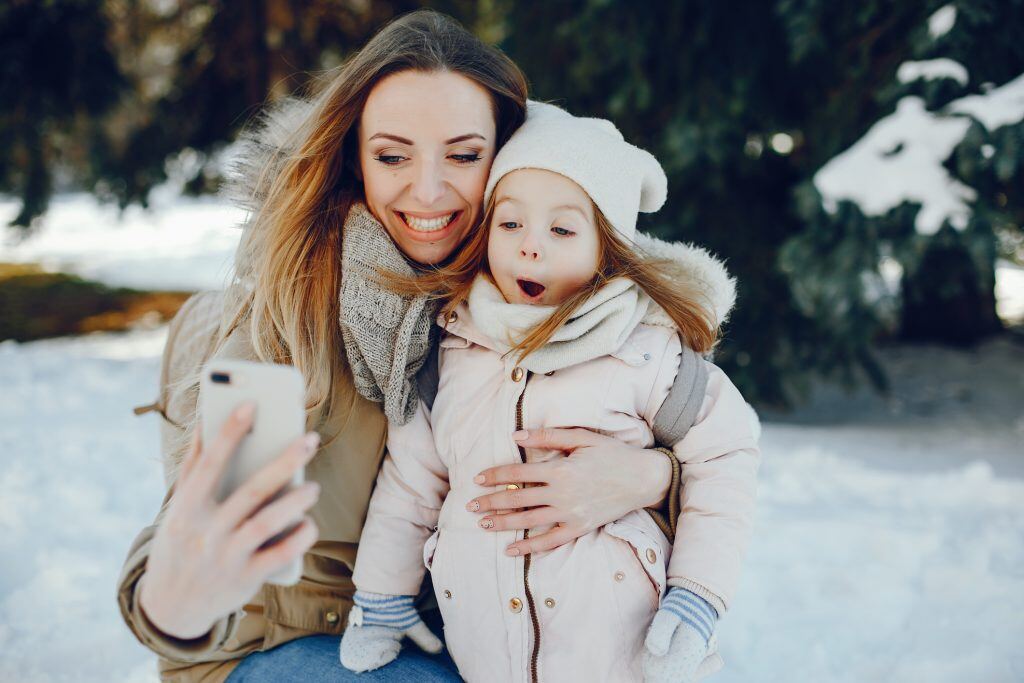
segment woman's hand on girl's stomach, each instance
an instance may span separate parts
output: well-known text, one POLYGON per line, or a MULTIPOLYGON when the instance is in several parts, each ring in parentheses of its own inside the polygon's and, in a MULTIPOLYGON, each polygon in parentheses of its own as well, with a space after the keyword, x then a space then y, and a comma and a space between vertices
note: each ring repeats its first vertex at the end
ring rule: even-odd
POLYGON ((628 445, 613 438, 580 428, 534 430, 517 434, 520 447, 559 450, 566 456, 545 462, 496 466, 482 471, 474 481, 484 487, 516 484, 521 487, 480 496, 468 502, 467 510, 484 514, 479 526, 492 531, 531 528, 555 523, 550 531, 510 544, 506 550, 508 555, 522 555, 558 547, 621 517, 634 510, 658 504, 664 499, 671 476, 671 464, 661 453, 628 445), (521 489, 524 483, 535 484, 521 489))
POLYGON ((214 497, 227 463, 252 425, 252 406, 242 406, 228 419, 215 440, 204 448, 199 437, 201 430, 197 424, 190 450, 183 460, 165 516, 158 527, 139 588, 140 605, 152 624, 168 635, 184 639, 196 638, 207 632, 218 619, 244 606, 268 578, 303 555, 315 542, 319 533, 312 519, 305 513, 319 497, 319 484, 309 481, 261 508, 264 502, 292 480, 293 474, 313 457, 320 439, 314 432, 301 437, 219 504, 214 497), (263 542, 296 523, 300 524, 286 538, 260 551, 263 542))

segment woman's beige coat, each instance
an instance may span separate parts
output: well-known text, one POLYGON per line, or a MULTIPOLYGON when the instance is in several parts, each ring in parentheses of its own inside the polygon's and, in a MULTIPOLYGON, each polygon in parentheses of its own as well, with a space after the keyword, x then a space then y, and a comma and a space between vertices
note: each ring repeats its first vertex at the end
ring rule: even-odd
MULTIPOLYGON (((118 601, 126 624, 142 643, 158 655, 161 678, 168 681, 223 681, 246 653, 270 648, 295 638, 316 633, 341 634, 354 592, 351 575, 369 498, 385 449, 386 420, 379 406, 366 400, 354 390, 350 377, 339 383, 334 400, 340 408, 330 423, 315 427, 325 439, 336 433, 337 437, 324 445, 306 468, 306 478, 321 483, 321 496, 310 512, 320 530, 319 540, 304 557, 303 577, 297 585, 287 587, 265 584, 243 611, 220 619, 206 636, 188 642, 172 638, 156 630, 138 606, 136 586, 145 569, 153 537, 174 489, 174 466, 184 455, 182 432, 174 423, 184 424, 191 420, 196 407, 196 393, 177 381, 196 376, 200 365, 204 362, 221 319, 222 293, 208 292, 191 297, 172 322, 164 355, 161 386, 167 388, 157 403, 164 413, 161 429, 167 493, 156 519, 139 533, 131 545, 118 582, 118 601)), ((255 360, 243 326, 235 331, 217 356, 255 360)))

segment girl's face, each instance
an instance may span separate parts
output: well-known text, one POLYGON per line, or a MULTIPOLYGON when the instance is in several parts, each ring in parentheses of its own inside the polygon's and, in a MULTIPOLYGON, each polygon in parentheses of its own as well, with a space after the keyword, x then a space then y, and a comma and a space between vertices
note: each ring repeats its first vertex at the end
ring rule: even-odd
POLYGON ((425 72, 408 70, 385 77, 370 92, 359 122, 359 160, 368 208, 384 227, 400 250, 409 258, 422 264, 435 264, 444 260, 456 249, 480 217, 483 194, 494 153, 496 129, 491 97, 486 89, 465 76, 450 72, 425 72))
POLYGON ((495 206, 489 232, 488 258, 492 277, 508 303, 558 305, 592 280, 598 268, 599 240, 591 198, 576 183, 559 174, 539 169, 521 169, 505 175, 494 189, 495 206))

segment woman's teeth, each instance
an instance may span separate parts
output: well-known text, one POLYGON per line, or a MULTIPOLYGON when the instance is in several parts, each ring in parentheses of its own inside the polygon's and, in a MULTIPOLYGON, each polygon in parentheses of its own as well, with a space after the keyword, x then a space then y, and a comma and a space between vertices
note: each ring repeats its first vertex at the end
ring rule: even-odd
POLYGON ((417 232, 430 232, 439 230, 444 228, 451 222, 458 212, 454 212, 450 214, 431 219, 424 219, 403 213, 400 214, 407 225, 417 232))

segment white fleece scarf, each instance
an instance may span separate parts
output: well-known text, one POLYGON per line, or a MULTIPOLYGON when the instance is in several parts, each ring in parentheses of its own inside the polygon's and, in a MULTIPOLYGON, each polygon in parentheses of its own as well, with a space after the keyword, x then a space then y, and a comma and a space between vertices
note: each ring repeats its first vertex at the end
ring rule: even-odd
MULTIPOLYGON (((532 372, 544 373, 569 367, 617 351, 648 312, 652 300, 633 281, 626 278, 616 278, 603 287, 577 309, 544 346, 519 361, 519 365, 532 372)), ((473 325, 493 342, 495 351, 504 354, 533 327, 547 319, 558 307, 508 303, 493 282, 485 276, 477 275, 467 300, 467 306, 473 325)))

